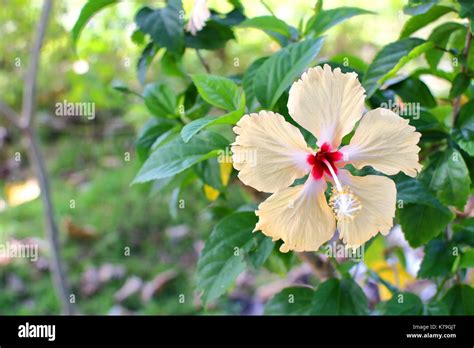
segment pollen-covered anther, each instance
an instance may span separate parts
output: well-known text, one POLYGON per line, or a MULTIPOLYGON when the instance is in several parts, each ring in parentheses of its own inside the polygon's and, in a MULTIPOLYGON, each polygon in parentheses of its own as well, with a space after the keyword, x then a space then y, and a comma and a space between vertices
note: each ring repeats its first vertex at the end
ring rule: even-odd
POLYGON ((332 188, 331 196, 329 201, 329 205, 333 211, 338 221, 348 218, 352 220, 359 213, 362 208, 361 202, 355 194, 351 190, 348 186, 344 186, 341 190, 338 190, 334 185, 332 188))

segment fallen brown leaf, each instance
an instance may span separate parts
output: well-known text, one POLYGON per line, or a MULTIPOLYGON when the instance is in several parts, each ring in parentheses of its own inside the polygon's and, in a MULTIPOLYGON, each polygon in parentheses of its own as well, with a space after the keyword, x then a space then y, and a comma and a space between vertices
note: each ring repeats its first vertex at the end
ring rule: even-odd
POLYGON ((67 232, 70 237, 85 240, 89 240, 97 238, 97 234, 95 229, 93 227, 89 226, 79 226, 73 223, 72 219, 71 217, 67 217, 64 222, 67 232))
POLYGON ((157 275, 154 279, 150 281, 145 283, 142 289, 141 297, 144 302, 149 302, 153 296, 157 294, 165 285, 178 276, 177 272, 173 270, 168 270, 157 275))

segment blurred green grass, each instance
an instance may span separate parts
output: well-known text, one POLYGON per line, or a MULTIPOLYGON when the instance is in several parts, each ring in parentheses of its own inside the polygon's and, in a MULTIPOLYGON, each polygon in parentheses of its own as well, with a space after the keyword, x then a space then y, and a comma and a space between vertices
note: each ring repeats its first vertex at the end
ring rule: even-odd
MULTIPOLYGON (((192 251, 198 236, 202 236, 209 228, 209 222, 205 218, 197 219, 207 204, 203 199, 192 199, 201 195, 199 188, 190 187, 186 194, 192 201, 185 209, 179 210, 178 221, 173 221, 168 212, 168 195, 151 194, 148 186, 129 186, 140 164, 137 160, 123 161, 124 150, 129 148, 131 136, 117 137, 107 137, 99 141, 87 142, 81 137, 64 137, 44 148, 52 181, 51 186, 62 239, 62 252, 80 311, 86 314, 106 314, 115 304, 113 294, 121 287, 128 276, 135 275, 146 281, 151 279, 159 273, 169 269, 176 269, 180 275, 144 309, 147 313, 164 314, 190 313, 194 311, 191 300, 179 304, 178 294, 184 294, 191 299, 193 283, 188 279, 193 273, 193 268, 179 264, 175 261, 192 251), (120 281, 109 282, 94 295, 86 298, 82 297, 79 289, 81 276, 87 269, 105 263, 120 264, 125 267, 126 277, 120 281), (98 236, 92 240, 82 240, 66 235, 65 218, 70 218, 77 227, 92 226, 98 236), (183 223, 193 227, 187 237, 177 242, 172 241, 164 232, 167 227, 183 223), (84 175, 83 184, 71 183, 71 173, 84 175), (114 168, 104 167, 104 158, 114 158, 114 168), (124 256, 125 247, 130 247, 130 256, 124 256), (75 199, 75 209, 70 208, 70 199, 75 199), (168 263, 163 261, 163 254, 168 258, 168 263)), ((1 268, 0 284, 0 314, 55 314, 59 309, 49 275, 39 273, 28 260, 14 260, 12 264, 1 268), (26 286, 26 292, 20 294, 7 289, 6 277, 9 273, 17 275, 26 286)), ((12 235, 17 239, 31 237, 45 238, 40 198, 15 207, 7 208, 2 214, 3 239, 12 235)), ((143 307, 136 304, 132 308, 143 307)))

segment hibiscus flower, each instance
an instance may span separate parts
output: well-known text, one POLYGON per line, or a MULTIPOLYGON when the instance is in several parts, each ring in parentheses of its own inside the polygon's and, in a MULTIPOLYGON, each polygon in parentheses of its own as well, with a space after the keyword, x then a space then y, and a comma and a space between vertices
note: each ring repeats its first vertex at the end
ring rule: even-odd
POLYGON ((210 18, 211 14, 208 8, 206 0, 195 0, 189 20, 185 29, 190 32, 194 36, 205 27, 206 21, 210 18))
POLYGON ((286 121, 283 116, 268 110, 243 116, 233 129, 237 135, 232 147, 234 168, 239 171, 239 178, 243 183, 260 191, 272 193, 270 197, 259 205, 256 214, 259 219, 254 231, 260 230, 275 241, 280 239, 284 242, 279 251, 316 251, 324 243, 332 238, 337 228, 339 236, 348 247, 355 249, 379 233, 387 234, 393 225, 396 201, 396 185, 389 177, 377 175, 354 176, 345 168, 349 163, 358 169, 369 166, 387 175, 394 175, 401 171, 414 178, 422 167, 419 163, 418 153, 420 149, 417 145, 421 135, 404 119, 388 109, 378 108, 363 115, 365 91, 358 80, 356 73, 342 73, 339 68, 331 70, 330 66, 310 68, 292 86, 289 93, 288 110, 294 121, 313 134, 317 140, 317 149, 309 148, 299 129, 286 121), (358 126, 348 145, 340 147, 342 138, 352 130, 360 119, 358 126), (295 180, 309 175, 304 184, 291 186, 295 180), (329 204, 325 196, 328 181, 332 186, 329 204))

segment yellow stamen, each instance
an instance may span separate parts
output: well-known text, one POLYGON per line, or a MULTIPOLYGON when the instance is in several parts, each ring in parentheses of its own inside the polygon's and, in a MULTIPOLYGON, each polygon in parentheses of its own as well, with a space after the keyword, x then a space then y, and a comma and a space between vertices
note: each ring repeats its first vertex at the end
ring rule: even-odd
POLYGON ((334 170, 329 162, 325 160, 323 160, 327 167, 333 179, 335 184, 332 188, 331 196, 329 201, 329 205, 332 209, 335 215, 338 220, 342 220, 346 218, 353 219, 359 212, 362 208, 361 202, 348 186, 342 186, 334 170))
POLYGON ((348 218, 352 220, 359 212, 362 208, 360 201, 353 193, 348 186, 344 186, 340 191, 334 185, 332 188, 331 196, 329 201, 329 205, 332 209, 335 215, 338 220, 343 220, 344 218, 348 218))

